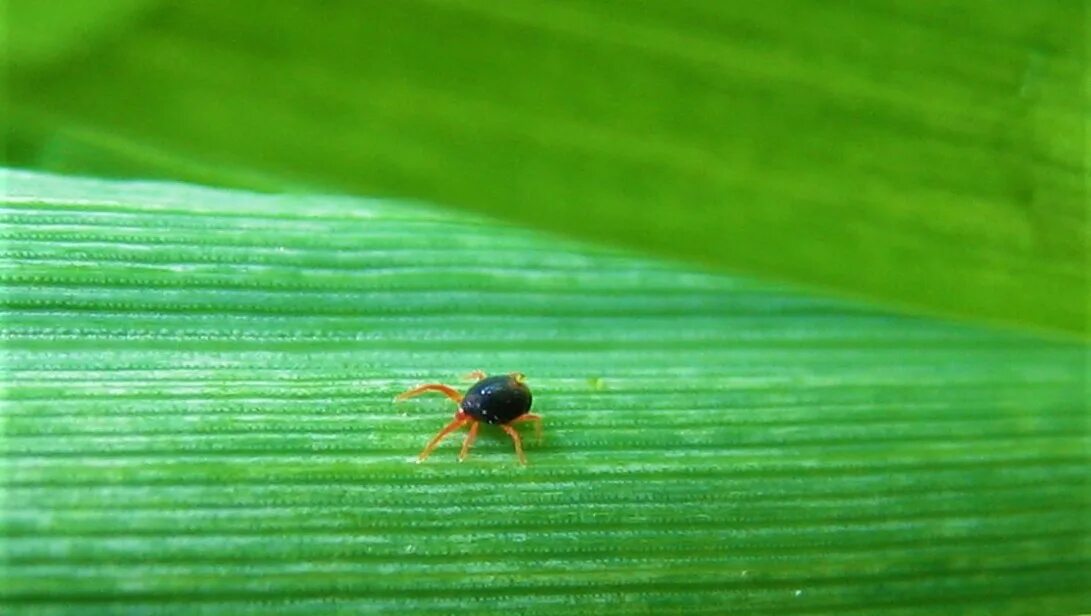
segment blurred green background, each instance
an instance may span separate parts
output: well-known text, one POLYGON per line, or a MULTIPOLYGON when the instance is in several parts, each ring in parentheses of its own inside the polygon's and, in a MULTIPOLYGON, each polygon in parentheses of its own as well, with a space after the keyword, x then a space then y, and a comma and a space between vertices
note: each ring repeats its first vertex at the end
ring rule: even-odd
POLYGON ((1086 6, 1074 1, 1037 2, 1006 12, 984 2, 857 2, 845 4, 782 0, 753 7, 712 2, 325 2, 36 2, 15 0, 7 5, 9 145, 13 164, 76 173, 179 179, 264 189, 307 188, 424 199, 579 236, 923 310, 1076 334, 1086 331, 1086 6))
POLYGON ((4 170, 0 216, 4 397, 0 404, 3 549, 0 596, 4 613, 560 613, 742 613, 1065 614, 1091 611, 1088 397, 1088 4, 1055 0, 1002 9, 988 2, 774 2, 388 1, 0 1, 4 170), (453 442, 420 467, 408 463, 451 410, 442 399, 392 406, 393 395, 421 381, 449 381, 472 369, 527 372, 549 439, 518 469, 504 440, 486 432, 468 463, 455 464, 453 442))

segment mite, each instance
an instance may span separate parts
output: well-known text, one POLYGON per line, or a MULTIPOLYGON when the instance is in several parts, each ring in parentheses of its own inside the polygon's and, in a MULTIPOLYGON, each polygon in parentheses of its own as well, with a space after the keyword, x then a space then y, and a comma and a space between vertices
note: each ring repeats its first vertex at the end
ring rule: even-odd
POLYGON ((520 463, 526 466, 527 462, 519 433, 513 428, 514 424, 530 421, 534 423, 538 442, 542 440, 542 417, 529 411, 532 403, 532 395, 525 381, 525 376, 521 373, 487 376, 482 371, 476 371, 467 376, 477 380, 466 392, 464 396, 450 386, 435 383, 420 385, 397 396, 394 401, 401 401, 430 391, 442 393, 458 405, 453 420, 437 433, 418 456, 422 463, 446 436, 468 424, 469 431, 463 443, 459 457, 460 461, 465 460, 476 438, 481 422, 497 425, 509 435, 514 443, 515 451, 520 463))

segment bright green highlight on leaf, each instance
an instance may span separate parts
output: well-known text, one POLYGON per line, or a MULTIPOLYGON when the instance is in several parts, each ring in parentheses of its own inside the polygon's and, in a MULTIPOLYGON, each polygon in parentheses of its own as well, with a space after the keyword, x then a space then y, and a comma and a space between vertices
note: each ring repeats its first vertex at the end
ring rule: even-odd
MULTIPOLYGON (((12 164, 83 174, 167 178, 254 188, 314 186, 352 194, 401 196, 464 207, 541 228, 871 300, 919 311, 1086 337, 1088 317, 1086 3, 1042 0, 1005 8, 986 2, 776 0, 759 4, 713 0, 603 2, 599 0, 325 2, 188 0, 139 4, 141 11, 123 11, 109 36, 79 36, 65 57, 50 65, 16 61, 10 74, 11 109, 7 129, 12 164)), ((13 30, 71 23, 68 1, 15 0, 13 6, 35 5, 38 22, 12 25, 13 30)))
POLYGON ((1089 606, 1085 347, 882 313, 670 264, 577 245, 486 220, 385 200, 261 196, 171 184, 115 183, 9 171, 3 180, 0 277, 3 282, 3 580, 0 610, 7 614, 239 614, 390 613, 540 614, 594 610, 614 614, 830 613, 977 614, 1077 613, 1089 606), (413 456, 453 411, 439 396, 394 406, 393 395, 422 381, 449 381, 476 369, 526 372, 548 432, 544 447, 528 446, 529 468, 516 466, 507 437, 486 429, 467 463, 456 463, 457 439, 417 466, 413 456))

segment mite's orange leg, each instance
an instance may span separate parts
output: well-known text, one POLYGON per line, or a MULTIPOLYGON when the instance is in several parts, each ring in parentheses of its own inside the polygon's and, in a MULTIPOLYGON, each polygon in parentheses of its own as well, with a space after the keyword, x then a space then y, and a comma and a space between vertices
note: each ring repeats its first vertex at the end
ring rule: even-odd
POLYGON ((479 420, 471 420, 471 425, 467 435, 463 443, 459 458, 460 462, 464 460, 468 457, 469 451, 475 441, 480 424, 479 420))
POLYGON ((455 416, 455 419, 445 426, 426 446, 419 455, 419 461, 423 462, 443 439, 451 433, 464 425, 472 419, 464 414, 460 413, 455 416))
POLYGON ((399 395, 395 399, 395 401, 401 401, 421 394, 426 392, 433 391, 441 393, 449 398, 459 406, 462 401, 462 395, 456 390, 446 385, 433 383, 418 386, 399 395))
POLYGON ((516 453, 519 460, 522 465, 526 465, 528 463, 522 447, 521 437, 517 431, 509 425, 504 424, 500 426, 512 439, 514 443, 516 453))
POLYGON ((463 376, 463 379, 467 380, 478 381, 487 377, 486 373, 480 370, 475 370, 463 376))
POLYGON ((511 421, 510 424, 513 424, 530 421, 534 422, 535 435, 538 444, 543 443, 543 421, 541 416, 533 413, 527 413, 511 421))

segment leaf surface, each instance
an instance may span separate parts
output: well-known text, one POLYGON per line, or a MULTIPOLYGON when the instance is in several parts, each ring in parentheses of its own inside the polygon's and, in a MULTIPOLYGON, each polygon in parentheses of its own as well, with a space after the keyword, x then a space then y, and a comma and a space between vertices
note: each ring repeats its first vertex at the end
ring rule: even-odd
POLYGON ((151 613, 555 613, 560 610, 625 614, 821 613, 970 614, 1077 613, 1088 609, 1086 347, 890 314, 655 260, 592 248, 488 220, 393 201, 316 197, 270 197, 174 184, 113 183, 7 171, 0 231, 5 395, 2 402, 3 612, 18 614, 151 613), (504 435, 485 429, 468 462, 457 463, 455 438, 421 465, 413 457, 453 410, 440 396, 394 405, 393 395, 423 381, 451 381, 473 369, 526 372, 547 427, 544 445, 528 444, 529 467, 520 468, 504 435))

